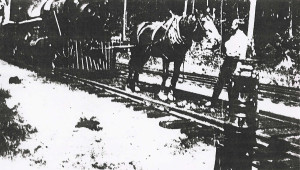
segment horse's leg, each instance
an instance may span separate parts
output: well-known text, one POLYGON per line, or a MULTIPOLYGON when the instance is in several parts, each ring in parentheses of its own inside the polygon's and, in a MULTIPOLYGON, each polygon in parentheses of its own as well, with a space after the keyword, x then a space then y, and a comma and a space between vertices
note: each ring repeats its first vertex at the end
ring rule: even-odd
POLYGON ((140 72, 136 71, 135 70, 133 79, 134 85, 134 91, 139 92, 140 90, 138 80, 139 82, 139 73, 140 72))
POLYGON ((168 95, 168 98, 171 100, 175 100, 174 96, 173 95, 174 91, 176 87, 176 86, 179 76, 181 64, 184 62, 181 60, 177 60, 175 61, 174 62, 174 71, 173 76, 171 80, 171 84, 170 91, 168 95))
POLYGON ((134 59, 133 54, 129 61, 129 65, 128 69, 129 67, 129 72, 128 77, 126 83, 129 87, 131 90, 132 91, 134 91, 135 85, 134 80, 132 76, 132 75, 135 71, 134 66, 135 61, 134 63, 134 59))
POLYGON ((133 85, 132 80, 133 82, 132 78, 133 70, 131 66, 130 65, 129 63, 129 70, 128 77, 126 83, 126 87, 128 87, 132 90, 134 88, 133 85))
POLYGON ((165 91, 165 87, 166 81, 169 75, 169 64, 170 62, 164 59, 163 60, 163 72, 162 79, 161 90, 164 91, 165 91))
POLYGON ((169 64, 170 62, 165 59, 163 59, 163 69, 162 82, 159 94, 158 95, 159 98, 163 100, 166 100, 167 98, 167 96, 165 94, 165 90, 166 86, 165 88, 166 81, 169 75, 169 64))
POLYGON ((134 91, 135 85, 134 80, 132 76, 132 75, 135 71, 136 66, 135 66, 137 62, 136 63, 137 57, 137 48, 135 47, 131 49, 131 54, 130 59, 128 65, 129 72, 128 77, 126 82, 127 86, 125 87, 129 87, 131 91, 134 91))
POLYGON ((135 71, 134 74, 135 92, 136 91, 140 91, 139 84, 139 72, 142 72, 143 70, 143 68, 146 63, 149 59, 150 58, 150 54, 144 51, 147 51, 145 50, 141 50, 139 54, 140 57, 142 57, 138 59, 137 62, 136 66, 137 66, 135 71))
POLYGON ((145 63, 149 60, 150 56, 148 53, 145 53, 145 49, 143 47, 137 46, 132 51, 131 60, 130 58, 129 65, 129 73, 127 81, 131 90, 134 91, 139 91, 140 89, 138 88, 139 72, 141 72, 145 63), (132 78, 132 74, 134 74, 133 76, 132 78))

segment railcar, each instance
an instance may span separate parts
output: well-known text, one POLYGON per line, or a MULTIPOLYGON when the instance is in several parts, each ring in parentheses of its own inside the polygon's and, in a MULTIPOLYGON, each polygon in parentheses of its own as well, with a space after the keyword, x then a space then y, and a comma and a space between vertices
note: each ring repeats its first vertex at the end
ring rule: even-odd
POLYGON ((16 61, 23 61, 29 64, 36 65, 46 68, 62 68, 92 71, 100 71, 114 69, 113 48, 111 47, 109 30, 107 24, 108 20, 107 1, 97 0, 84 0, 80 1, 74 0, 46 0, 40 1, 12 2, 5 7, 10 9, 5 10, 1 28, 1 35, 3 56, 8 59, 16 61))

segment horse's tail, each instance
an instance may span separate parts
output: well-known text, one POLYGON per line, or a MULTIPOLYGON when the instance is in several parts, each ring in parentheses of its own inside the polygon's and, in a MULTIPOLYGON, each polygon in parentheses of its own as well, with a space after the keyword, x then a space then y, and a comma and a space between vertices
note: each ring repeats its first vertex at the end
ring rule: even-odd
POLYGON ((137 43, 137 29, 135 29, 137 28, 133 29, 133 32, 132 30, 129 36, 131 46, 132 45, 136 45, 137 43))
POLYGON ((136 59, 137 61, 137 56, 138 56, 137 54, 140 48, 140 41, 139 37, 142 31, 144 30, 142 30, 147 24, 148 26, 147 22, 143 22, 139 24, 138 24, 134 30, 130 35, 130 43, 135 46, 131 48, 131 54, 129 63, 129 67, 134 68, 137 62, 136 59))

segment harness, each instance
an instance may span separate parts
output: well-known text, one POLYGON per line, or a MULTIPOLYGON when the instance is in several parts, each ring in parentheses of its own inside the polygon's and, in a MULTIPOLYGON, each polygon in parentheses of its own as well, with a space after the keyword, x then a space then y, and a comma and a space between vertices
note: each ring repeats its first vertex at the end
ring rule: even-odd
MULTIPOLYGON (((182 16, 177 16, 179 15, 172 14, 172 17, 164 22, 151 22, 153 23, 147 22, 142 24, 138 26, 137 39, 138 43, 140 41, 140 37, 146 29, 150 29, 152 31, 149 38, 150 38, 150 44, 146 47, 145 52, 146 53, 147 53, 153 49, 152 47, 156 45, 158 45, 158 49, 160 49, 162 57, 167 60, 169 58, 166 56, 170 55, 165 53, 168 51, 166 51, 159 45, 158 44, 168 39, 170 44, 170 47, 173 51, 176 50, 174 45, 184 45, 187 43, 185 37, 181 35, 180 30, 180 23, 183 18, 182 16), (158 35, 161 36, 158 40, 155 40, 155 37, 159 32, 165 35, 158 35), (160 32, 160 28, 161 29, 165 30, 162 32, 160 32)), ((205 30, 199 18, 197 18, 196 21, 195 30, 194 28, 193 32, 198 28, 197 24, 199 24, 201 30, 205 30)))
POLYGON ((172 40, 171 42, 175 44, 176 43, 180 44, 184 42, 181 35, 180 34, 179 23, 183 16, 173 15, 170 19, 164 22, 160 22, 144 23, 138 27, 141 27, 139 28, 137 34, 137 39, 139 42, 139 38, 142 33, 148 28, 152 28, 153 30, 152 34, 151 35, 151 41, 153 41, 159 29, 162 28, 165 30, 164 36, 158 40, 151 43, 153 44, 157 44, 155 43, 159 42, 167 37, 168 37, 172 40))
POLYGON ((180 34, 180 32, 179 23, 182 18, 182 16, 179 16, 175 15, 172 17, 173 19, 165 33, 165 36, 162 38, 166 38, 168 36, 170 39, 172 44, 177 44, 175 43, 180 44, 185 43, 180 34), (172 28, 174 29, 171 29, 172 28))
MULTIPOLYGON (((173 15, 170 19, 160 24, 154 29, 152 33, 151 38, 152 43, 146 48, 145 52, 147 52, 152 49, 152 47, 163 41, 165 41, 168 37, 170 40, 171 45, 176 44, 183 44, 185 43, 181 35, 180 34, 179 23, 183 16, 173 15), (157 33, 160 28, 163 28, 165 31, 163 36, 159 39, 155 41, 154 40, 157 33)), ((169 59, 168 58, 162 51, 162 55, 165 59, 169 59)), ((140 33, 147 28, 143 27, 145 28, 141 29, 140 33)), ((173 46, 172 47, 174 50, 173 46)))

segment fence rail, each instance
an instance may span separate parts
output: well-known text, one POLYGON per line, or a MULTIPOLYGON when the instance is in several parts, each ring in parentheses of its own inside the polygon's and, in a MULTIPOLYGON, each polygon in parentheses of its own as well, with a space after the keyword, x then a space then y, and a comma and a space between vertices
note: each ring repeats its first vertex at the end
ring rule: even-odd
POLYGON ((114 69, 115 62, 115 58, 114 49, 111 42, 97 42, 92 45, 90 44, 92 43, 87 43, 83 40, 70 40, 67 44, 67 51, 64 55, 67 59, 67 67, 69 68, 81 70, 94 71, 105 71, 114 69))

